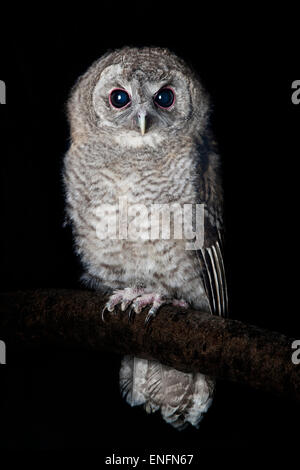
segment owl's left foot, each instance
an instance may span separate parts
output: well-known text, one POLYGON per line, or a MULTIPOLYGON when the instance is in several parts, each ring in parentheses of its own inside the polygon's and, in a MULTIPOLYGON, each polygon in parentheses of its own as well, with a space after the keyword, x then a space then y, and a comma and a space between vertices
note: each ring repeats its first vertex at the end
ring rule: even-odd
POLYGON ((174 299, 170 299, 166 298, 160 294, 154 293, 150 293, 148 294, 144 294, 135 299, 131 305, 131 313, 133 309, 133 311, 138 314, 142 311, 145 307, 150 306, 148 313, 145 320, 145 324, 148 324, 156 315, 161 306, 167 304, 171 304, 175 306, 179 306, 183 308, 188 308, 188 304, 183 300, 174 299))
POLYGON ((133 312, 139 314, 145 307, 150 306, 148 313, 145 320, 145 324, 149 323, 151 319, 155 317, 161 306, 165 304, 170 304, 184 308, 188 308, 188 303, 182 299, 180 300, 167 298, 160 294, 156 293, 144 293, 144 289, 132 288, 126 288, 126 289, 117 291, 110 297, 103 310, 102 315, 102 320, 105 311, 113 312, 116 305, 121 305, 121 309, 122 311, 126 310, 128 306, 130 306, 129 313, 129 318, 131 318, 133 312))

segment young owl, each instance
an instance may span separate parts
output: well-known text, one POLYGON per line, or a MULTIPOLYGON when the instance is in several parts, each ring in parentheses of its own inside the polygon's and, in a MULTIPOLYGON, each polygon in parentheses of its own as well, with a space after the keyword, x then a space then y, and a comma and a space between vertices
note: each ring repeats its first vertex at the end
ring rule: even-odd
MULTIPOLYGON (((182 60, 166 49, 154 48, 131 48, 127 47, 107 54, 95 62, 77 82, 72 91, 68 106, 71 134, 71 146, 65 157, 64 164, 67 216, 72 225, 76 247, 84 268, 83 280, 94 288, 110 293, 105 309, 111 313, 118 306, 124 311, 139 313, 147 306, 147 322, 154 317, 161 305, 171 303, 184 307, 188 306, 220 315, 225 315, 227 299, 221 239, 222 231, 222 195, 219 158, 209 128, 209 99, 198 77, 182 60), (168 207, 200 206, 204 208, 200 229, 205 235, 201 246, 194 245, 195 249, 187 249, 187 240, 173 234, 174 220, 171 216, 169 236, 150 236, 151 211, 156 204, 168 207), (104 226, 110 228, 103 237, 100 232, 104 226), (120 202, 126 207, 125 219, 120 202), (140 236, 132 236, 137 231, 140 236)), ((164 419, 178 429, 184 428, 188 422, 196 427, 211 404, 214 385, 214 380, 200 373, 184 373, 155 362, 127 356, 123 359, 120 374, 121 391, 132 406, 143 404, 148 413, 160 409, 164 419)), ((195 227, 195 214, 192 218, 195 227)))

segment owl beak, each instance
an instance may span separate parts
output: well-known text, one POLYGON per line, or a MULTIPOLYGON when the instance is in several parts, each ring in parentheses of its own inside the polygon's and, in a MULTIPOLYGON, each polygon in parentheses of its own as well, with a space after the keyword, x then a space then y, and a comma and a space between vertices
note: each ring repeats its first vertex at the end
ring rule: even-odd
POLYGON ((140 128, 142 137, 145 133, 146 127, 146 112, 143 111, 138 113, 138 124, 140 128))

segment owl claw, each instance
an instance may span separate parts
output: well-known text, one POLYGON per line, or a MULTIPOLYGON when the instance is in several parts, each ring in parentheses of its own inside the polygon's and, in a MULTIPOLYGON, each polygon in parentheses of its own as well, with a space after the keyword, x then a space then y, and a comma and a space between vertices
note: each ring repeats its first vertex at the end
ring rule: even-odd
POLYGON ((106 304, 103 309, 102 312, 101 317, 103 322, 105 322, 105 318, 104 315, 107 309, 107 304, 106 304))
POLYGON ((156 312, 153 311, 153 306, 149 311, 146 317, 145 322, 145 326, 148 326, 154 318, 156 316, 156 312))
POLYGON ((108 302, 106 305, 107 310, 112 313, 113 311, 114 313, 115 306, 112 302, 108 302))
POLYGON ((134 317, 135 312, 133 306, 134 305, 131 305, 128 313, 128 317, 129 321, 132 321, 134 317))
POLYGON ((145 320, 145 326, 148 326, 155 317, 156 317, 157 313, 161 306, 165 304, 171 303, 175 306, 178 306, 182 308, 188 308, 188 303, 182 299, 178 300, 177 299, 169 300, 162 298, 158 294, 153 302, 153 304, 148 313, 145 320))
POLYGON ((157 313, 159 309, 165 302, 161 301, 163 302, 156 302, 156 305, 152 305, 152 306, 149 311, 146 317, 145 322, 145 326, 149 325, 154 318, 155 318, 157 313))
POLYGON ((115 310, 114 306, 113 306, 109 304, 111 303, 107 302, 104 307, 102 311, 101 317, 103 322, 105 322, 105 320, 104 315, 107 310, 110 313, 116 313, 115 310))

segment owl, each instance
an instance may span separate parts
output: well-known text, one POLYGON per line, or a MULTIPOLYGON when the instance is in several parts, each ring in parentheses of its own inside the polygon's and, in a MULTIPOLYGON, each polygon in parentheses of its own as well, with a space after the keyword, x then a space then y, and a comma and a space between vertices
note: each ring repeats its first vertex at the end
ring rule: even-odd
MULTIPOLYGON (((130 315, 145 313, 146 323, 150 321, 155 329, 155 317, 163 304, 171 303, 184 309, 188 306, 217 315, 226 315, 227 295, 223 255, 223 202, 220 161, 215 142, 210 129, 210 104, 208 95, 196 73, 181 59, 167 49, 152 47, 137 48, 125 47, 106 54, 94 62, 72 89, 68 103, 68 113, 71 136, 71 145, 65 157, 63 174, 66 199, 66 213, 74 234, 75 248, 83 267, 82 279, 84 283, 108 296, 104 314, 114 313, 120 315, 125 311, 130 315), (180 218, 175 209, 182 210, 187 207, 192 208, 190 220, 192 234, 202 233, 201 243, 187 242, 187 236, 178 236, 173 229, 180 218), (170 221, 169 228, 164 235, 161 224, 166 219, 170 221), (194 207, 200 207, 202 215, 197 222, 194 207), (158 208, 170 209, 169 214, 153 211, 158 208)), ((215 385, 214 379, 200 373, 184 373, 156 362, 125 355, 121 363, 120 386, 122 394, 131 406, 143 405, 148 413, 159 410, 165 421, 179 430, 190 424, 197 427, 211 404, 215 385)))

